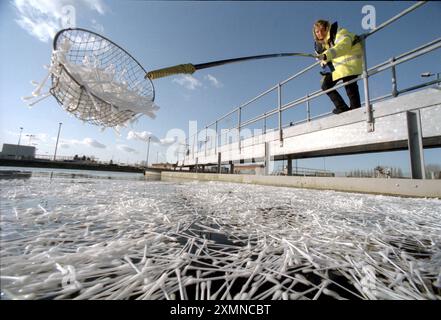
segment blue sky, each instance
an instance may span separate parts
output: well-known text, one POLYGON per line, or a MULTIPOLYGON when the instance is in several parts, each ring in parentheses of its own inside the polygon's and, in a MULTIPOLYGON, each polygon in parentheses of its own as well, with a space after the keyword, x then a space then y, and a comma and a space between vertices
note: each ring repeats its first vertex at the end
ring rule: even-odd
MULTIPOLYGON (((59 122, 63 122, 58 155, 93 155, 104 161, 110 160, 133 163, 145 160, 147 147, 145 142, 127 138, 130 131, 138 132, 149 131, 159 138, 165 138, 174 127, 188 133, 189 121, 197 121, 200 128, 312 63, 310 59, 297 57, 270 59, 229 65, 198 71, 192 77, 176 76, 155 80, 156 102, 160 107, 155 120, 143 116, 132 128, 123 129, 119 135, 109 128, 102 132, 99 127, 83 123, 65 112, 51 97, 30 108, 20 99, 33 91, 31 80, 39 81, 47 74, 42 65, 49 63, 52 46, 51 37, 62 24, 62 6, 74 5, 76 26, 96 31, 112 40, 132 54, 147 71, 182 63, 200 63, 243 56, 282 52, 312 52, 311 24, 320 17, 334 21, 355 33, 362 33, 362 7, 369 4, 375 7, 377 25, 411 5, 415 2, 287 2, 247 2, 191 2, 72 0, 55 1, 47 0, 0 1, 0 40, 3 45, 0 55, 0 143, 17 143, 21 126, 23 130, 21 143, 28 144, 31 133, 39 154, 53 155, 59 122)), ((440 36, 441 2, 431 2, 368 39, 368 65, 372 66, 440 36)), ((353 168, 371 168, 379 164, 399 166, 408 171, 408 154, 404 152, 299 160, 298 166, 344 171, 353 168)), ((414 63, 398 66, 399 88, 422 82, 420 72, 441 72, 439 49, 414 63)), ((318 89, 320 77, 317 69, 287 88, 283 98, 286 102, 318 89)), ((371 82, 372 97, 390 92, 390 78, 388 74, 371 82)), ((165 159, 166 146, 152 144, 150 150, 150 162, 165 159)), ((331 110, 329 99, 324 97, 312 103, 313 115, 331 110)), ((441 164, 441 149, 432 149, 425 152, 426 163, 441 164)), ((274 95, 250 108, 249 117, 262 112, 263 104, 270 103, 275 106, 276 100, 274 95)), ((285 114, 285 122, 304 116, 304 109, 285 114)))

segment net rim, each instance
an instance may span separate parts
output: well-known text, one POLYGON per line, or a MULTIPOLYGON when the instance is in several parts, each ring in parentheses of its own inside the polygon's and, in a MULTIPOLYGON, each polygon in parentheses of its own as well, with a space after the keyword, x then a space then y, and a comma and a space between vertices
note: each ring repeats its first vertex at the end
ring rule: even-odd
MULTIPOLYGON (((53 44, 53 50, 57 50, 57 42, 60 35, 66 32, 77 31, 87 32, 107 41, 113 45, 115 46, 126 54, 139 66, 144 73, 145 74, 147 74, 147 72, 139 62, 128 52, 123 48, 111 40, 95 32, 82 28, 66 28, 58 31, 54 37, 53 44)), ((155 100, 155 89, 152 81, 148 77, 144 77, 144 81, 145 80, 149 82, 152 89, 152 102, 156 101, 155 100)), ((63 66, 64 71, 79 85, 82 86, 72 75, 67 69, 63 66)))

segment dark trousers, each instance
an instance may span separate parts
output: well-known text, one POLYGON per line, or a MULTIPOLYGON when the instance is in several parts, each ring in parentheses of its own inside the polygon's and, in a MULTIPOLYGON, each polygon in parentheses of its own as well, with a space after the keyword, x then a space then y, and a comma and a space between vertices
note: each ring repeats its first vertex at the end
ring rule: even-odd
MULTIPOLYGON (((361 105, 359 92, 357 82, 353 83, 345 86, 346 92, 348 96, 350 103, 350 109, 355 109, 360 107, 361 105)), ((347 82, 358 77, 356 75, 352 76, 344 77, 336 81, 332 81, 332 74, 328 73, 323 76, 321 89, 324 90, 330 89, 336 85, 338 81, 342 80, 343 82, 347 82)), ((335 108, 341 111, 345 111, 349 109, 347 105, 341 96, 337 91, 338 90, 334 90, 327 93, 327 94, 335 106, 335 108)))

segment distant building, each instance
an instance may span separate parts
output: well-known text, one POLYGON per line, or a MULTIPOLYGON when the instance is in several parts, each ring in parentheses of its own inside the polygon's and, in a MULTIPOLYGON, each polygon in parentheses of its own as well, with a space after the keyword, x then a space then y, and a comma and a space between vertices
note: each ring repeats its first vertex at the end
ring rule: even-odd
POLYGON ((9 159, 35 159, 36 149, 36 147, 32 146, 19 145, 13 144, 3 144, 2 150, 0 153, 0 158, 9 159))

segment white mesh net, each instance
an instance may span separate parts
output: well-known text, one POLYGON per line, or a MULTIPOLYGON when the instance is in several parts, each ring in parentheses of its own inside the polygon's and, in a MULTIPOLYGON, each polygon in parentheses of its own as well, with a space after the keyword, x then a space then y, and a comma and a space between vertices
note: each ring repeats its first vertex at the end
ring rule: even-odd
POLYGON ((154 89, 150 80, 144 79, 145 71, 133 57, 111 41, 91 32, 80 29, 67 29, 59 32, 54 41, 54 49, 48 75, 37 87, 32 97, 23 98, 27 100, 36 99, 30 105, 34 104, 52 94, 63 108, 81 120, 104 127, 111 127, 126 126, 143 114, 155 119, 155 112, 160 109, 154 102, 154 89), (42 89, 50 76, 53 83, 48 93, 41 94, 42 89))

